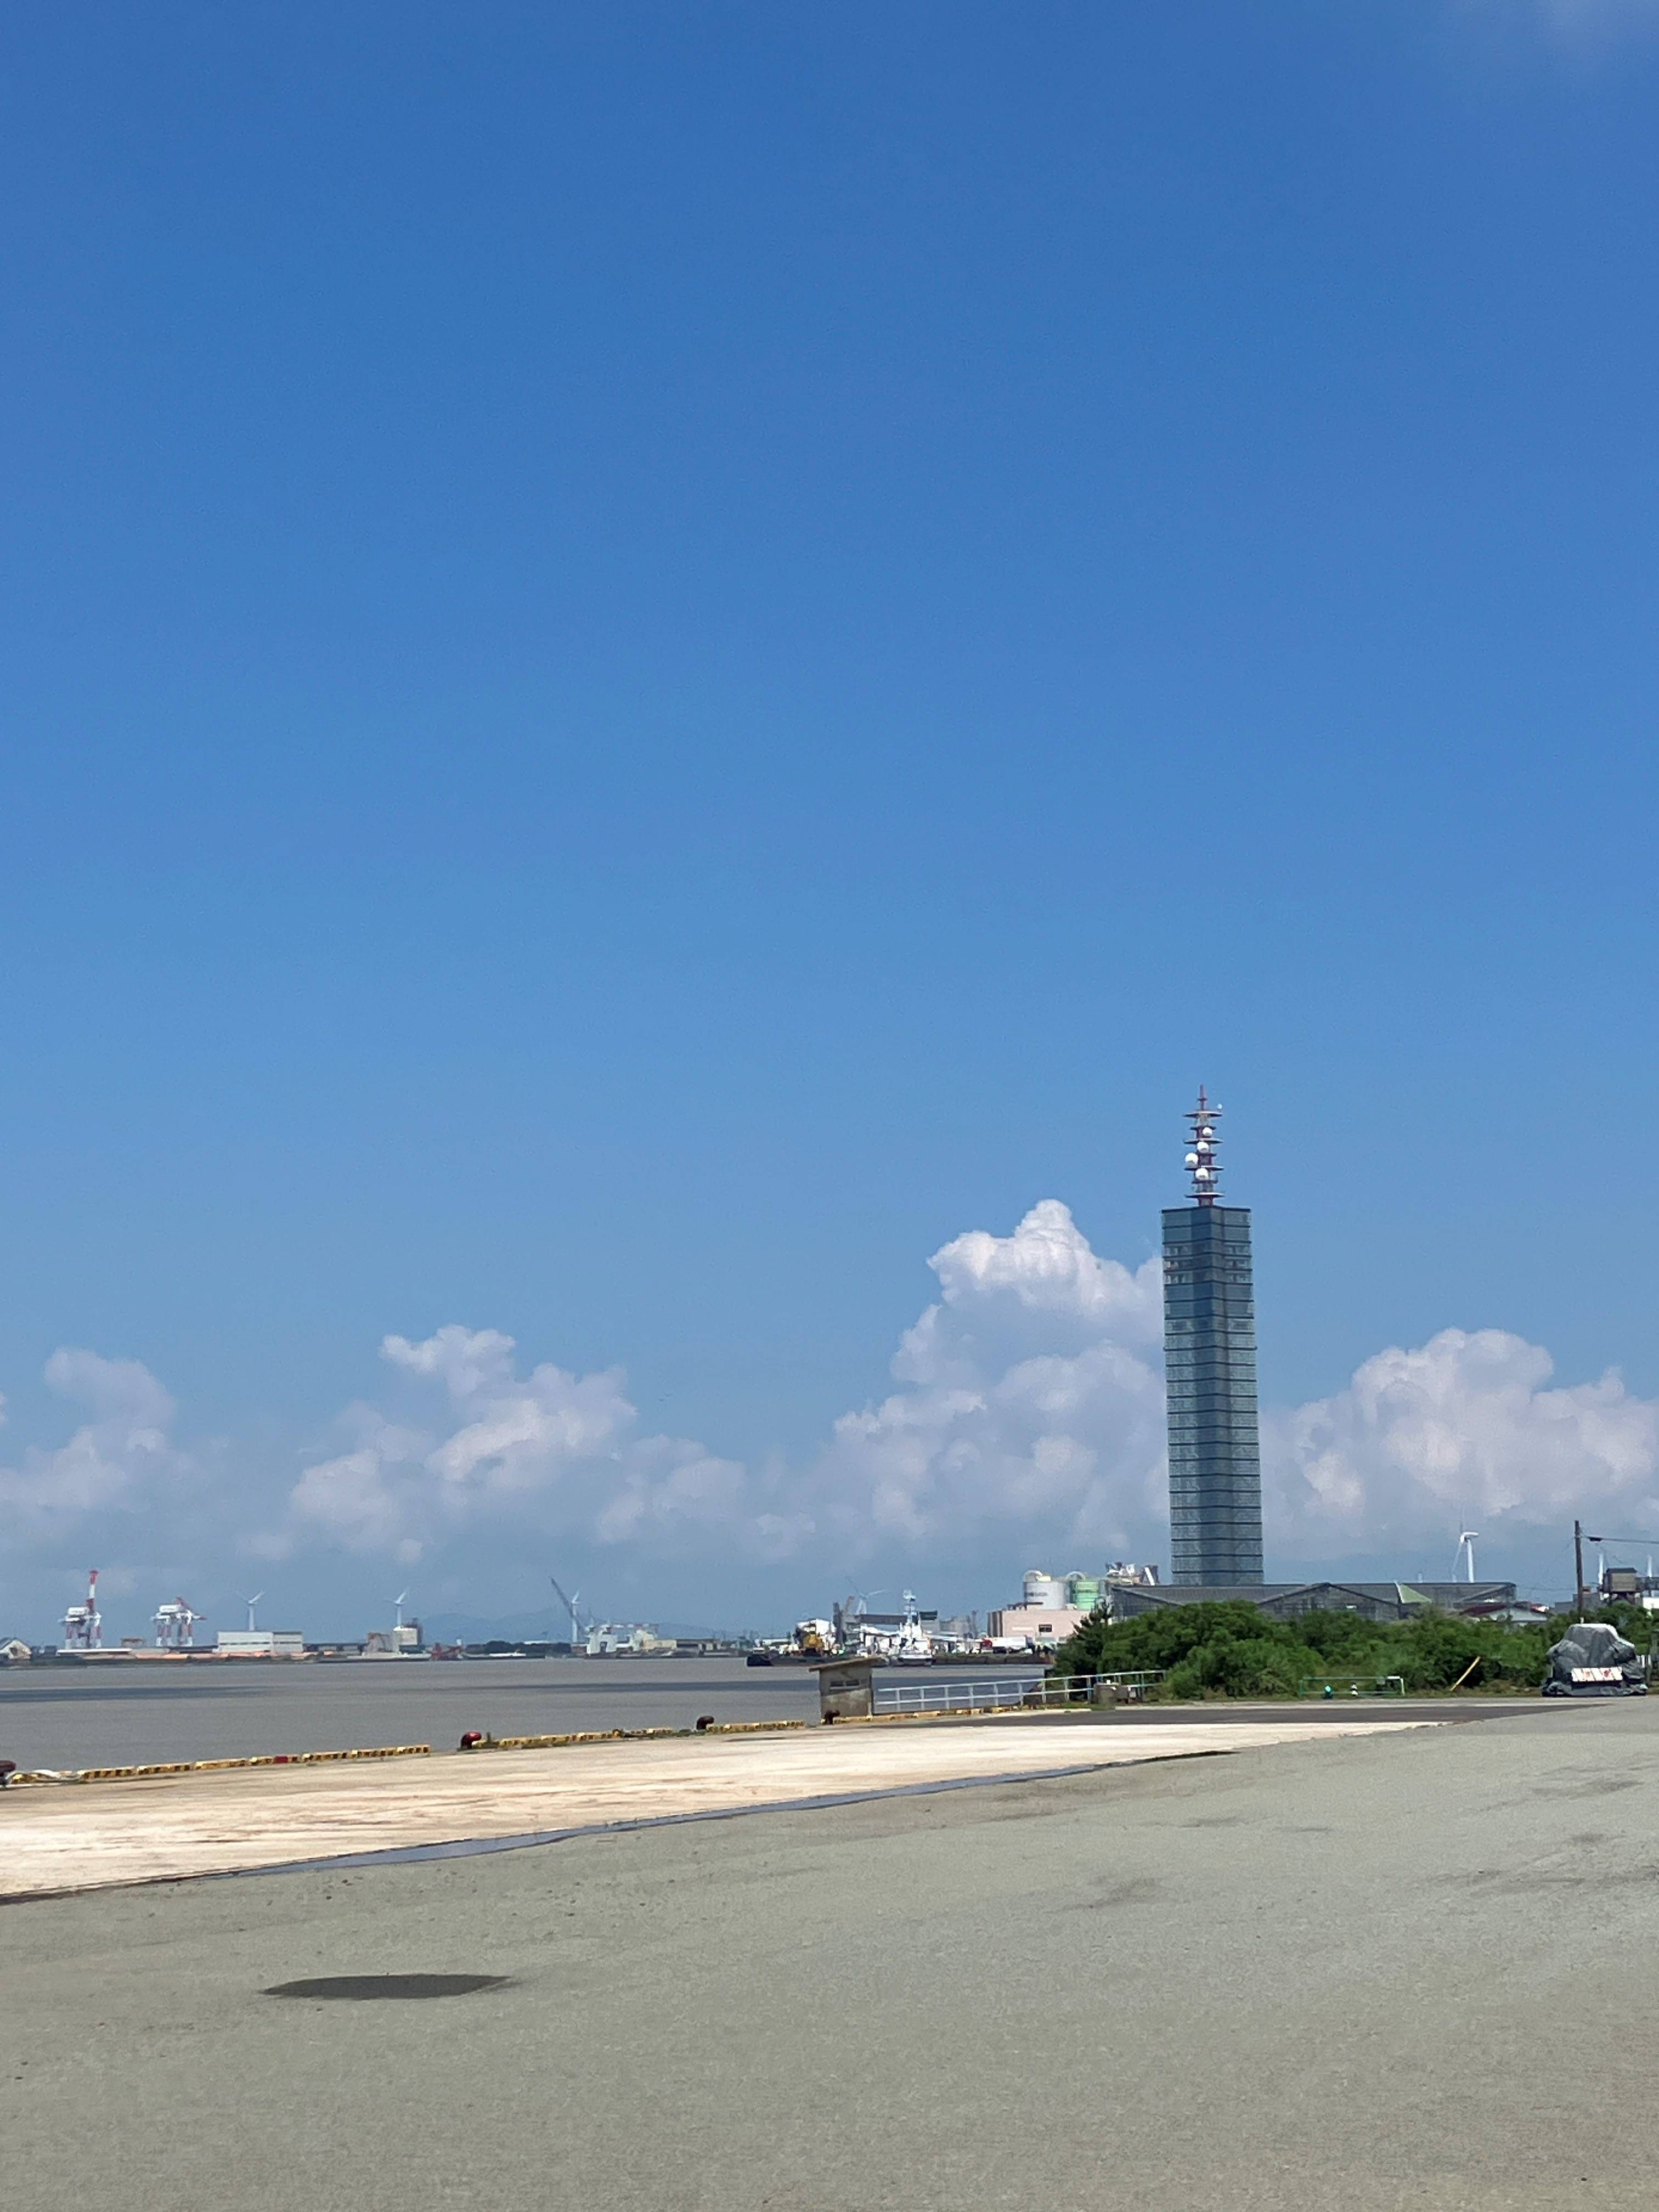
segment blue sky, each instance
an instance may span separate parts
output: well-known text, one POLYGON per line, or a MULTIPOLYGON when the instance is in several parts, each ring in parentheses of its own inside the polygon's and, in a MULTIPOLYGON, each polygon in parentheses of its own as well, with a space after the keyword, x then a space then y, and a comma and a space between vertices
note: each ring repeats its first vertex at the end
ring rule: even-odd
MULTIPOLYGON (((1437 1399, 1494 1534, 1482 1565, 1557 1585, 1575 1498, 1659 1531, 1652 1434, 1659 1375, 1644 1162, 1650 1144, 1658 10, 1638 0, 1002 6, 183 4, 14 10, 0 42, 5 511, 0 517, 0 1606, 40 1633, 94 1559, 143 1614, 177 1577, 219 1618, 255 1561, 308 1626, 357 1626, 401 1540, 428 1607, 521 1612, 546 1561, 625 1608, 680 1618, 790 1619, 854 1575, 983 1607, 1028 1564, 1158 1540, 1152 1471, 1114 1415, 1067 1437, 1097 1455, 1089 1492, 885 1519, 873 1474, 866 1534, 813 1521, 839 1419, 883 1400, 900 1337, 939 1290, 928 1255, 1060 1200, 1096 1255, 1139 1268, 1179 1189, 1179 1118, 1200 1079, 1229 1107, 1232 1198, 1255 1207, 1263 1398, 1285 1412, 1332 1400, 1368 1360, 1461 1329, 1546 1348, 1565 1387, 1621 1371, 1620 1432, 1534 1480, 1525 1441, 1486 1442, 1437 1399), (629 1419, 570 1449, 399 1538, 385 1513, 292 1524, 293 1486, 362 1445, 343 1408, 410 1425, 416 1470, 476 1404, 404 1406, 433 1376, 379 1351, 453 1326, 514 1337, 519 1370, 624 1370, 629 1419), (684 1529, 667 1506, 600 1537, 626 1431, 745 1471, 684 1529), (79 1398, 46 1364, 64 1346, 143 1368, 173 1401, 159 1446, 145 1384, 79 1398), (758 1482, 793 1533, 744 1549, 758 1482)), ((1412 1518, 1318 1519, 1279 1549, 1304 1564, 1449 1568, 1463 1506, 1438 1494, 1412 1518)), ((1401 1455, 1372 1425, 1356 1443, 1375 1507, 1401 1455)), ((1014 1352, 969 1324, 981 1392, 1014 1352)))

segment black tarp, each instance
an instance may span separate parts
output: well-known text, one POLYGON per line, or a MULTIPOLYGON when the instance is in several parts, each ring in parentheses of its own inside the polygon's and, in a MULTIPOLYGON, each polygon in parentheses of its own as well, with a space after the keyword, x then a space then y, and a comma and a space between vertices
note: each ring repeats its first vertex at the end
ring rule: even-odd
POLYGON ((1646 1673, 1635 1647, 1608 1624, 1599 1621, 1574 1624, 1549 1651, 1542 1694, 1548 1696, 1613 1696, 1645 1693, 1646 1673), (1587 1670, 1616 1670, 1615 1679, 1573 1679, 1587 1670))

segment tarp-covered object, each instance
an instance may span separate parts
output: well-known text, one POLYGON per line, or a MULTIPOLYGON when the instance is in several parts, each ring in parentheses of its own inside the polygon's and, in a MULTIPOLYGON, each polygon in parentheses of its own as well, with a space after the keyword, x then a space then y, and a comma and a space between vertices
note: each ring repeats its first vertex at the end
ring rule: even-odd
POLYGON ((1576 1623, 1549 1651, 1542 1693, 1547 1696, 1613 1696, 1646 1693, 1646 1674, 1634 1646, 1607 1623, 1576 1623))

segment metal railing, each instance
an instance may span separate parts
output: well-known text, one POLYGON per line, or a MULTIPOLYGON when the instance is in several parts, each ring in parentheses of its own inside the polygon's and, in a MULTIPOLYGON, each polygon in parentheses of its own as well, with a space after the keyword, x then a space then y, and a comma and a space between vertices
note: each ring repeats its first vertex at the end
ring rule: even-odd
POLYGON ((942 1684, 878 1681, 872 1685, 874 1713, 884 1714, 1018 1710, 1056 1710, 1104 1702, 1108 1693, 1128 1702, 1138 1702, 1150 1686, 1163 1680, 1163 1670, 1142 1670, 1105 1674, 1025 1676, 942 1684))
POLYGON ((1316 1697, 1406 1696, 1406 1687, 1402 1677, 1397 1674, 1349 1676, 1327 1674, 1303 1678, 1297 1685, 1297 1697, 1316 1697))

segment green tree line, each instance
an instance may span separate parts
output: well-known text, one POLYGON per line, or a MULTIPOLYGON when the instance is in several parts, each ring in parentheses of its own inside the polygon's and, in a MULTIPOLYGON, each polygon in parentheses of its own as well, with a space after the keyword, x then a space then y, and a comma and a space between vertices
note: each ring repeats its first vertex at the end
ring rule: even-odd
MULTIPOLYGON (((1272 1697, 1292 1694, 1309 1678, 1399 1675, 1412 1692, 1449 1690, 1475 1663, 1465 1686, 1471 1690, 1526 1692, 1541 1686, 1548 1649, 1564 1632, 1565 1616, 1525 1626, 1473 1620, 1430 1608, 1402 1623, 1376 1622, 1348 1610, 1319 1610, 1282 1620, 1268 1619, 1247 1602, 1206 1602, 1165 1607, 1114 1625, 1097 1612, 1056 1653, 1056 1671, 1067 1674, 1162 1669, 1166 1678, 1155 1694, 1175 1699, 1272 1697)), ((1615 1604, 1589 1616, 1611 1622, 1643 1652, 1649 1649, 1652 1620, 1638 1607, 1615 1604)))

